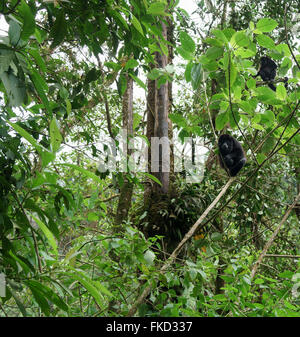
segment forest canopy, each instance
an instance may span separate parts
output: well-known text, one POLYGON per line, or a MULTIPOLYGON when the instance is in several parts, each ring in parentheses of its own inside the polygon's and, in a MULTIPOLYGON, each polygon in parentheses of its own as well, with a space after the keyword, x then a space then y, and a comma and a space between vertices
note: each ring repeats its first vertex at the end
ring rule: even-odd
POLYGON ((161 0, 11 0, 0 3, 0 317, 82 316, 105 317, 119 316, 208 317, 300 316, 300 118, 299 109, 300 87, 300 17, 298 0, 201 0, 197 1, 161 0), (219 146, 221 137, 235 141, 219 146))

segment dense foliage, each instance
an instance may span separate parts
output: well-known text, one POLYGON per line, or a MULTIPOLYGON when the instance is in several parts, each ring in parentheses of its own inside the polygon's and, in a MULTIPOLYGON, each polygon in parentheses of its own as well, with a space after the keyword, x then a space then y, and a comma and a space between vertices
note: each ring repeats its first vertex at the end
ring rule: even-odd
POLYGON ((298 1, 229 1, 225 0, 199 1, 194 13, 187 13, 178 1, 134 0, 81 0, 59 1, 12 0, 2 2, 0 10, 3 29, 0 44, 0 316, 126 316, 143 290, 151 284, 152 291, 134 314, 141 316, 299 316, 300 244, 300 200, 289 210, 300 190, 300 130, 299 97, 300 63, 298 1), (186 179, 190 172, 171 172, 170 191, 161 200, 151 199, 151 217, 144 201, 145 186, 161 184, 152 172, 123 172, 119 162, 113 170, 101 170, 101 166, 114 156, 105 138, 115 139, 118 156, 124 149, 118 137, 125 124, 124 103, 130 78, 134 81, 132 126, 134 137, 148 144, 145 94, 150 93, 146 82, 155 81, 157 90, 166 83, 172 83, 172 94, 165 98, 170 102, 169 127, 178 143, 183 146, 186 137, 202 140, 205 157, 196 169, 203 172, 202 180, 189 184, 186 179), (229 132, 243 144, 247 157, 247 164, 194 236, 184 247, 175 262, 164 273, 160 272, 161 265, 191 227, 216 197, 228 178, 217 162, 217 136, 221 133, 229 132), (274 92, 256 75, 260 56, 270 56, 278 66, 274 92), (133 189, 128 217, 124 218, 120 229, 115 220, 121 189, 129 181, 133 189), (262 251, 274 233, 275 237, 255 275, 251 272, 262 251), (174 51, 175 57, 163 69, 158 66, 154 55, 170 56, 174 51), (164 36, 162 23, 173 28, 171 37, 164 36))

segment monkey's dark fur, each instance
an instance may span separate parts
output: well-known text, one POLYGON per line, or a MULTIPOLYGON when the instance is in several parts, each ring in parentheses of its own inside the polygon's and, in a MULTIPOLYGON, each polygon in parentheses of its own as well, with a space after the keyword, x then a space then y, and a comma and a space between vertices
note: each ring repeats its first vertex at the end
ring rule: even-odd
MULTIPOLYGON (((260 68, 258 72, 254 77, 260 76, 261 77, 263 81, 271 81, 275 79, 277 66, 275 62, 271 59, 269 57, 265 57, 265 56, 260 58, 260 68)), ((274 84, 270 83, 267 85, 274 91, 276 91, 276 87, 274 84)))
POLYGON ((246 163, 246 159, 245 154, 241 145, 235 138, 228 134, 224 134, 219 137, 218 145, 219 149, 219 155, 220 163, 221 167, 228 170, 231 177, 236 176, 246 163))

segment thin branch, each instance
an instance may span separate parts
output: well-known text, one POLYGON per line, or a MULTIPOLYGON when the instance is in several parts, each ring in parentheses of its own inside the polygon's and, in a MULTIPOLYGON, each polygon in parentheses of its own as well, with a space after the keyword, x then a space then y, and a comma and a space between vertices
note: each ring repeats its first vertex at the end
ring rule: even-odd
POLYGON ((295 199, 293 203, 289 208, 279 224, 273 233, 269 240, 266 244, 262 252, 254 266, 251 273, 251 278, 253 279, 256 273, 258 268, 266 254, 266 253, 272 244, 275 238, 278 234, 283 224, 284 224, 294 207, 297 203, 300 198, 300 192, 295 199))
POLYGON ((287 258, 300 259, 300 255, 294 255, 278 254, 265 254, 265 257, 273 257, 278 258, 276 257, 283 258, 287 258))

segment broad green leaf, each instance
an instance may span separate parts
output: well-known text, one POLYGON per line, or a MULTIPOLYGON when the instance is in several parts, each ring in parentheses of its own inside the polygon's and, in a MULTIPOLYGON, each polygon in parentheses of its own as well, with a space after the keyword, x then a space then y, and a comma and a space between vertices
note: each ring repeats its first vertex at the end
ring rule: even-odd
POLYGON ((132 24, 139 33, 144 36, 144 33, 142 27, 140 23, 134 15, 132 13, 132 18, 131 22, 132 24))
POLYGON ((223 45, 223 42, 218 39, 212 38, 207 38, 204 42, 210 45, 217 47, 223 47, 224 43, 223 45))
POLYGON ((191 72, 193 65, 192 61, 191 63, 190 61, 186 66, 185 73, 184 73, 186 81, 186 82, 190 82, 191 80, 191 72))
POLYGON ((259 165, 260 164, 266 159, 266 156, 262 153, 258 153, 256 159, 257 157, 257 161, 259 165))
POLYGON ((155 2, 151 4, 147 10, 147 14, 156 15, 160 15, 165 16, 169 15, 165 12, 165 8, 166 6, 164 2, 155 2))
POLYGON ((53 118, 50 124, 50 137, 52 150, 53 152, 57 152, 59 150, 61 142, 62 142, 62 135, 61 137, 60 131, 58 127, 56 118, 53 118))
POLYGON ((227 112, 223 113, 219 113, 216 118, 216 128, 218 131, 222 130, 229 121, 229 117, 227 112))
POLYGON ((234 34, 231 39, 230 42, 231 45, 236 48, 238 46, 243 47, 247 47, 249 45, 250 41, 247 35, 243 32, 239 31, 234 34))
POLYGON ((189 52, 190 51, 186 51, 182 46, 179 46, 176 50, 180 55, 180 56, 186 60, 190 61, 191 60, 194 58, 194 54, 189 52))
POLYGON ((275 28, 276 28, 278 24, 275 20, 267 18, 262 18, 264 19, 260 19, 257 24, 256 27, 260 32, 270 32, 275 28))
POLYGON ((255 89, 256 87, 256 80, 253 78, 249 78, 251 79, 248 79, 246 83, 248 88, 251 89, 255 89))
POLYGON ((191 80, 192 86, 194 90, 197 90, 200 84, 202 79, 202 74, 201 65, 200 63, 198 64, 194 64, 191 70, 191 80))
POLYGON ((184 50, 190 53, 194 53, 196 46, 194 40, 185 32, 180 32, 179 36, 180 38, 181 45, 184 50))
POLYGON ((169 115, 170 120, 175 123, 181 127, 186 127, 187 125, 186 117, 185 119, 181 114, 175 113, 169 115))
POLYGON ((33 290, 37 292, 40 296, 45 298, 50 302, 54 304, 58 307, 64 311, 68 311, 68 307, 64 301, 49 287, 35 280, 27 280, 25 283, 30 287, 31 291, 33 290))
POLYGON ((128 60, 124 68, 124 70, 132 69, 138 66, 139 65, 138 61, 134 59, 129 59, 131 60, 128 60))
POLYGON ((25 83, 17 77, 11 72, 6 71, 0 74, 0 78, 5 88, 8 98, 10 107, 11 106, 19 106, 26 102, 27 98, 25 83))
POLYGON ((242 47, 235 50, 234 54, 237 56, 240 56, 242 58, 249 58, 255 56, 255 54, 256 54, 254 50, 243 48, 242 47))
POLYGON ((26 3, 24 0, 22 0, 20 5, 18 7, 18 11, 22 19, 23 25, 22 29, 21 38, 22 39, 26 41, 35 31, 35 19, 30 8, 26 3))
POLYGON ((262 35, 257 35, 256 39, 257 39, 258 44, 262 47, 269 49, 273 49, 275 48, 275 44, 273 40, 269 37, 265 35, 261 34, 262 35))
POLYGON ((11 45, 16 46, 20 40, 21 32, 21 28, 19 24, 16 22, 17 21, 11 20, 9 25, 9 29, 8 33, 11 45))
POLYGON ((215 46, 208 48, 205 54, 206 57, 210 60, 215 60, 222 56, 223 54, 223 48, 213 47, 215 46))
POLYGON ((285 100, 287 97, 287 93, 286 89, 282 83, 281 83, 276 86, 276 97, 281 100, 285 100))
POLYGON ((8 71, 10 64, 14 57, 14 53, 12 50, 6 49, 2 49, 1 47, 0 52, 0 75, 4 72, 8 71))
POLYGON ((39 219, 33 215, 31 213, 31 216, 35 221, 38 225, 46 237, 56 256, 57 254, 58 256, 58 249, 56 241, 53 234, 52 233, 44 223, 39 219))
POLYGON ((50 32, 50 37, 54 38, 53 39, 53 41, 51 45, 51 49, 53 49, 63 42, 64 39, 67 34, 67 25, 66 18, 65 20, 66 15, 63 9, 60 9, 60 10, 57 15, 53 26, 50 32))

